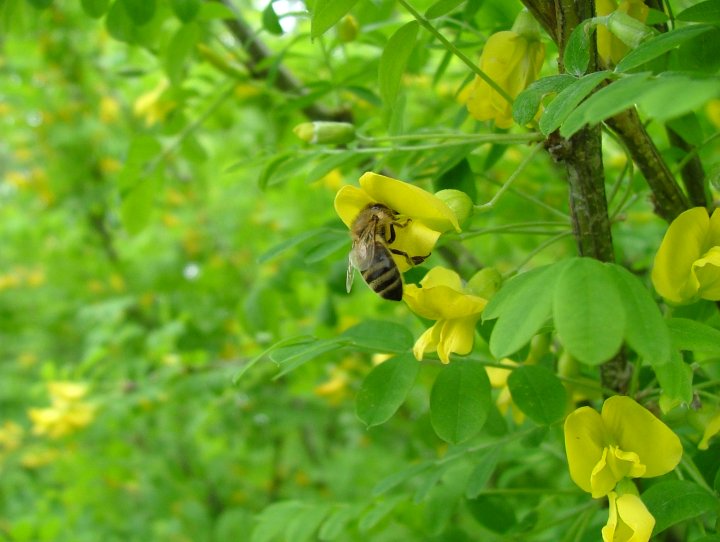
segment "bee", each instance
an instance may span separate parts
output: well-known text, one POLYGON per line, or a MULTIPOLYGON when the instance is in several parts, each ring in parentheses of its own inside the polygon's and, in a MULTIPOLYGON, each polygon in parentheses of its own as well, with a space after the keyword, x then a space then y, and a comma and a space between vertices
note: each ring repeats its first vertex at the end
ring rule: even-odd
POLYGON ((346 281, 347 293, 351 291, 356 267, 370 288, 384 299, 398 301, 402 300, 403 290, 401 273, 391 254, 403 256, 411 266, 422 262, 429 256, 410 256, 405 252, 390 247, 396 238, 396 228, 405 228, 413 219, 400 220, 396 211, 380 203, 371 203, 362 209, 351 225, 352 248, 350 252, 346 281))

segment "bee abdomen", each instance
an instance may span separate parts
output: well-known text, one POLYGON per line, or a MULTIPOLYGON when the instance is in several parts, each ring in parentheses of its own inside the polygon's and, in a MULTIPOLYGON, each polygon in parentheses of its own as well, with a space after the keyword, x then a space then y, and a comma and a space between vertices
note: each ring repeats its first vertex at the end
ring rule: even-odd
POLYGON ((363 278, 373 291, 382 297, 389 300, 400 301, 402 298, 403 292, 401 274, 391 258, 387 257, 383 257, 375 261, 366 269, 361 271, 363 278))

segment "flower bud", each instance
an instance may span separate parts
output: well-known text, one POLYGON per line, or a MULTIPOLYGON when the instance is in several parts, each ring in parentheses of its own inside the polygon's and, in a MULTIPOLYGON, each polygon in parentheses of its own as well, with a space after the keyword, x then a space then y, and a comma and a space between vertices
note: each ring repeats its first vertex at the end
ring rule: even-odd
POLYGON ((337 27, 337 32, 338 40, 342 43, 346 43, 354 41, 358 35, 359 27, 356 19, 352 15, 348 14, 340 21, 337 27))
POLYGON ((524 8, 517 16, 512 27, 512 31, 530 40, 541 40, 541 35, 540 26, 536 19, 524 8))
POLYGON ((631 48, 635 48, 641 43, 653 35, 653 31, 642 22, 625 13, 619 11, 615 11, 608 16, 607 25, 610 32, 631 48))
POLYGON ((445 189, 434 194, 441 200, 449 207, 456 217, 461 228, 465 226, 472 216, 474 209, 474 205, 470 197, 464 192, 454 189, 445 189))
POLYGON ((494 268, 490 267, 486 267, 477 272, 473 276, 468 282, 466 288, 472 294, 487 300, 490 300, 499 289, 502 283, 502 278, 499 272, 494 268))
POLYGON ((301 123, 293 129, 294 133, 302 140, 308 143, 315 144, 334 144, 338 145, 347 143, 355 139, 355 128, 352 124, 340 122, 318 121, 301 123))

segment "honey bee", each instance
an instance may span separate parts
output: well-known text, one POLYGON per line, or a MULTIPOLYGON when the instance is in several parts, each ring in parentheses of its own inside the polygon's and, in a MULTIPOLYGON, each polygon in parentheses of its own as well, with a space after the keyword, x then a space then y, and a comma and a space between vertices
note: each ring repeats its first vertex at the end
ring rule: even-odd
POLYGON ((413 219, 399 220, 397 211, 379 203, 371 203, 361 210, 351 225, 352 248, 349 257, 346 281, 347 293, 351 291, 355 268, 359 270, 363 278, 370 288, 384 299, 398 301, 402 300, 403 290, 401 273, 391 254, 403 256, 411 266, 422 262, 429 256, 410 256, 405 252, 390 247, 396 238, 395 228, 405 228, 413 219))

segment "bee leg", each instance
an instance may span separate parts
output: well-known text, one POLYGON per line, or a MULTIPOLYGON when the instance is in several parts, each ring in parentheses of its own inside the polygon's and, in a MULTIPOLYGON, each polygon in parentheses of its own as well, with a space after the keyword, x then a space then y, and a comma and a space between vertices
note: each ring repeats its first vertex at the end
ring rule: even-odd
POLYGON ((395 249, 390 248, 390 251, 394 254, 402 256, 406 259, 407 263, 412 266, 420 264, 430 256, 430 254, 423 256, 409 256, 406 252, 395 249))
POLYGON ((407 226, 412 222, 412 218, 408 218, 403 222, 397 221, 389 223, 387 230, 383 232, 383 236, 387 243, 388 244, 392 244, 396 240, 396 236, 395 227, 403 228, 407 226), (389 236, 387 235, 389 232, 389 236))

